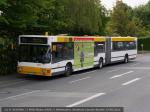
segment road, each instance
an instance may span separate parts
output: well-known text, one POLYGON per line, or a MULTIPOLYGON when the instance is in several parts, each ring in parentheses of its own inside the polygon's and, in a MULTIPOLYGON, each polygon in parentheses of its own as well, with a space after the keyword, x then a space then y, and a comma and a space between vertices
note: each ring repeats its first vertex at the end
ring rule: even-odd
POLYGON ((40 77, 30 76, 22 76, 17 74, 9 76, 0 77, 0 107, 23 107, 27 106, 32 107, 36 107, 40 106, 45 107, 99 107, 124 107, 125 112, 148 112, 150 109, 150 54, 142 54, 144 55, 139 55, 137 59, 127 64, 118 64, 107 66, 100 70, 94 69, 74 73, 72 76, 68 77, 59 76, 51 78, 40 77))

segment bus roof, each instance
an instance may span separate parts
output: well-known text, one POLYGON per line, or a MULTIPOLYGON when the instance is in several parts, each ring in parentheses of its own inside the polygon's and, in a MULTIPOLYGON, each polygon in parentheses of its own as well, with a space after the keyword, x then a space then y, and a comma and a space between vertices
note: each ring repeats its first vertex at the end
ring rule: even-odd
POLYGON ((30 38, 35 37, 39 38, 37 37, 41 38, 42 37, 49 38, 49 41, 50 39, 52 43, 53 41, 56 42, 67 42, 82 41, 90 41, 101 42, 105 42, 106 40, 106 38, 112 38, 112 41, 135 41, 138 39, 135 37, 128 37, 130 36, 126 37, 112 37, 98 36, 58 36, 60 35, 56 36, 52 36, 40 35, 21 35, 18 37, 30 37, 28 38, 32 37, 30 38))
POLYGON ((112 41, 136 41, 138 39, 135 37, 112 37, 112 41))

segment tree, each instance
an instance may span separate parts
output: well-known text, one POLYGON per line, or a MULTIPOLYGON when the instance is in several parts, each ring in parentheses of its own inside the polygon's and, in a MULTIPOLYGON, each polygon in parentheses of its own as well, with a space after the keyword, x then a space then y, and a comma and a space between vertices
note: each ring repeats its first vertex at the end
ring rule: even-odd
POLYGON ((37 26, 37 21, 39 17, 38 16, 39 12, 45 7, 48 0, 30 0, 7 0, 1 9, 0 9, 3 13, 2 17, 5 18, 5 21, 1 22, 1 26, 0 29, 1 29, 5 30, 5 34, 9 35, 10 36, 18 36, 18 34, 19 34, 26 31, 27 29, 31 29, 37 26))
POLYGON ((143 27, 144 27, 140 34, 142 36, 149 36, 150 34, 150 0, 147 4, 143 5, 140 6, 134 9, 134 13, 135 17, 139 19, 140 20, 143 27))
POLYGON ((108 24, 107 29, 107 30, 109 33, 109 35, 122 36, 136 36, 137 31, 138 32, 141 25, 140 26, 140 21, 135 17, 134 17, 132 8, 128 6, 124 3, 121 1, 117 1, 116 5, 113 9, 113 11, 111 15, 111 19, 108 24))
POLYGON ((100 0, 69 0, 66 5, 65 9, 66 11, 66 15, 67 13, 66 17, 69 23, 68 28, 69 29, 68 31, 75 35, 86 35, 84 34, 90 35, 97 34, 101 33, 102 25, 102 16, 101 18, 102 14, 101 13, 102 9, 101 7, 100 0))
POLYGON ((0 33, 9 36, 17 37, 20 34, 41 34, 46 31, 53 35, 63 33, 67 33, 71 35, 89 35, 104 34, 105 24, 102 22, 106 20, 105 19, 104 9, 101 5, 100 0, 1 0, 0 3, 0 9, 3 13, 0 17, 0 28, 1 32, 0 33))

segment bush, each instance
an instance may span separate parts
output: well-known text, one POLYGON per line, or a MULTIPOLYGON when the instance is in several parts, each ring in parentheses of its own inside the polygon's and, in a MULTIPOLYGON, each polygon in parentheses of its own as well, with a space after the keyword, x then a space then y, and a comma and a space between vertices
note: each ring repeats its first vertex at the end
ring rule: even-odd
POLYGON ((17 52, 16 48, 14 48, 12 47, 13 41, 10 39, 8 39, 0 38, 0 75, 10 74, 16 72, 17 57, 17 52))
POLYGON ((143 44, 144 45, 143 50, 148 51, 150 50, 150 37, 141 37, 143 38, 139 38, 138 41, 138 50, 140 50, 141 52, 142 48, 141 45, 143 44))

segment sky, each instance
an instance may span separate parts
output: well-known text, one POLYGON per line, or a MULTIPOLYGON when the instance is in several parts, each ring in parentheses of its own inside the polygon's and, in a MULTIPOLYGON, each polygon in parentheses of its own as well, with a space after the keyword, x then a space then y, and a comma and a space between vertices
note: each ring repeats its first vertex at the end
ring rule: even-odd
MULTIPOLYGON (((134 7, 138 6, 142 4, 146 4, 149 0, 122 0, 123 2, 128 4, 129 6, 134 7)), ((108 9, 112 9, 113 6, 115 6, 116 0, 101 0, 102 4, 108 9)))

